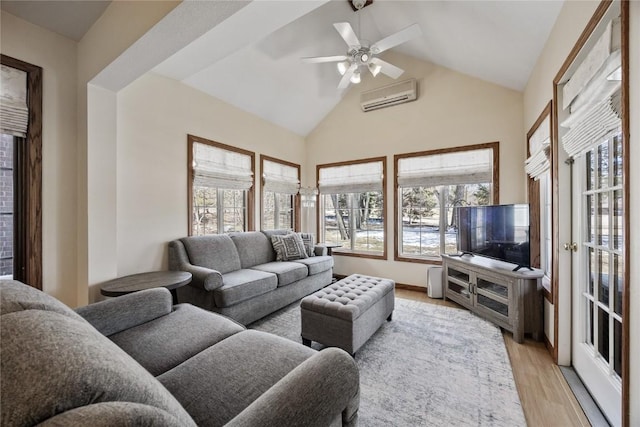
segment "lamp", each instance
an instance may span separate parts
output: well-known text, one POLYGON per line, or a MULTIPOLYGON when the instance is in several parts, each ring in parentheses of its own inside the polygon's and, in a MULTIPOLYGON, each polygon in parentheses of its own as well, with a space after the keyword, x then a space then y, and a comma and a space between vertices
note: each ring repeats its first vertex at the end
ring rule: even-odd
POLYGON ((361 72, 358 71, 354 72, 350 79, 351 82, 355 84, 357 84, 361 82, 361 78, 360 73, 361 72))
POLYGON ((344 75, 350 64, 347 61, 337 62, 337 68, 340 74, 340 75, 344 75))

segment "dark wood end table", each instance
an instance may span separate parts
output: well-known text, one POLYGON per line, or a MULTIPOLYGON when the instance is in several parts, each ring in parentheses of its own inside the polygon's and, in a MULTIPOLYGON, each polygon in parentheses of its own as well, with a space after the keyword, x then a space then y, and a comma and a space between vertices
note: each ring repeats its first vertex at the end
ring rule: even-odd
POLYGON ((157 271, 155 272, 150 272, 135 274, 118 278, 105 282, 101 287, 101 294, 105 296, 115 297, 143 290, 161 287, 167 288, 172 293, 173 305, 178 303, 176 290, 180 287, 186 285, 192 281, 192 274, 188 272, 176 271, 157 271))
POLYGON ((334 248, 338 248, 343 246, 341 244, 325 243, 320 243, 317 245, 322 246, 323 246, 327 248, 327 254, 328 256, 332 256, 333 250, 334 248))

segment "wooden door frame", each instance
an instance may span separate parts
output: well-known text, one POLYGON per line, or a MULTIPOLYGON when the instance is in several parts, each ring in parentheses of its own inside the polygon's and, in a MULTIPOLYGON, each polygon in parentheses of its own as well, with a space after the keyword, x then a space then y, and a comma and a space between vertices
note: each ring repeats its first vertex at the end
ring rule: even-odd
POLYGON ((24 220, 21 232, 14 236, 14 257, 21 260, 21 271, 16 274, 14 264, 14 278, 41 290, 43 289, 42 275, 42 68, 8 56, 0 54, 1 64, 23 71, 27 73, 27 101, 29 112, 27 135, 24 139, 26 149, 17 161, 26 166, 18 170, 25 185, 22 192, 16 195, 16 205, 13 209, 19 209, 24 220))

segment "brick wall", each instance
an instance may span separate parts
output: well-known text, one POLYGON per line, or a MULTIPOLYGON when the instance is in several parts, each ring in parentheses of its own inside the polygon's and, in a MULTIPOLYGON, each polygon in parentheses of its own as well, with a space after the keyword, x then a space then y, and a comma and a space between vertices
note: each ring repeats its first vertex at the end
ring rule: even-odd
POLYGON ((9 275, 13 273, 13 169, 13 136, 1 134, 0 137, 0 276, 5 275, 9 275))

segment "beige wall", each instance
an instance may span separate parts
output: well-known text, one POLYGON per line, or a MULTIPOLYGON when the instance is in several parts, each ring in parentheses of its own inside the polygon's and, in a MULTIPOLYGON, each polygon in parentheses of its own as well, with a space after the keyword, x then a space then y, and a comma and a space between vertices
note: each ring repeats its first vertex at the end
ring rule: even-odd
MULTIPOLYGON (((593 14, 599 3, 595 1, 574 1, 565 2, 555 24, 525 88, 524 95, 524 126, 523 130, 526 134, 549 101, 553 99, 553 80, 593 14)), ((560 326, 558 339, 560 343, 559 350, 559 363, 566 365, 570 363, 570 310, 562 310, 559 315, 560 326)), ((545 333, 550 343, 554 345, 554 305, 545 299, 545 333)), ((561 286, 559 297, 561 301, 568 301, 570 297, 570 286, 561 286)), ((560 241, 564 242, 570 240, 570 227, 565 227, 561 232, 560 241)), ((569 266, 571 261, 569 256, 565 251, 558 254, 561 258, 561 265, 569 266)), ((562 282, 570 280, 570 270, 566 267, 561 273, 560 278, 562 282)), ((563 175, 568 173, 568 167, 561 166, 560 171, 563 175)), ((562 193, 561 199, 569 201, 570 195, 562 193)))
POLYGON ((71 306, 76 304, 75 286, 76 278, 76 204, 77 200, 76 185, 76 69, 77 59, 75 42, 1 11, 0 51, 4 54, 43 68, 43 151, 42 155, 43 189, 42 203, 43 239, 43 289, 71 306))
MULTIPOLYGON (((546 104, 553 97, 553 80, 600 2, 594 1, 567 1, 564 5, 545 47, 539 58, 524 92, 524 132, 529 129, 546 104)), ((630 177, 631 195, 629 207, 631 213, 630 236, 630 245, 631 259, 635 260, 640 249, 640 226, 633 219, 636 212, 640 211, 640 198, 636 189, 640 182, 640 172, 632 166, 640 163, 640 143, 638 139, 640 118, 640 53, 640 2, 632 1, 630 5, 630 107, 631 138, 630 143, 630 177)), ((640 370, 639 366, 640 342, 637 338, 640 336, 640 294, 637 284, 637 279, 640 275, 640 265, 633 263, 629 266, 631 276, 630 311, 629 315, 630 327, 630 426, 640 425, 640 370)), ((564 353, 564 362, 568 363, 570 352, 568 325, 570 312, 569 305, 570 295, 566 294, 560 304, 560 322, 565 325, 565 331, 560 330, 559 339, 565 342, 559 346, 560 353, 564 353)), ((546 303, 546 317, 552 318, 553 305, 546 303)), ((570 289, 567 283, 561 283, 562 289, 570 289)), ((547 331, 547 335, 553 340, 552 331, 547 331)))
POLYGON ((522 93, 499 86, 400 54, 389 54, 385 58, 406 71, 400 79, 416 78, 418 82, 419 96, 417 101, 366 113, 361 112, 359 98, 362 91, 392 83, 391 79, 381 75, 374 79, 367 75, 360 85, 353 86, 343 99, 307 138, 307 163, 304 172, 308 182, 315 182, 315 172, 317 164, 379 156, 387 156, 387 192, 386 197, 387 261, 341 256, 335 256, 336 274, 348 274, 358 272, 389 277, 400 283, 426 287, 426 265, 393 261, 393 237, 395 230, 393 219, 393 155, 397 154, 498 141, 500 145, 500 203, 516 203, 525 201, 525 177, 523 167, 525 147, 522 118, 522 93))
POLYGON ((94 87, 90 94, 89 83, 94 77, 141 37, 177 5, 180 1, 113 1, 95 24, 89 30, 78 44, 77 113, 77 192, 78 196, 77 211, 77 239, 78 255, 76 288, 77 306, 99 298, 99 283, 115 277, 117 273, 116 232, 116 208, 104 203, 109 200, 116 200, 116 111, 115 94, 94 87), (109 235, 107 246, 103 239, 109 235), (93 124, 88 123, 93 113, 93 124), (103 119, 98 118, 104 112, 103 119), (104 134, 101 129, 108 130, 104 134))
POLYGON ((186 236, 188 232, 187 170, 187 133, 256 152, 255 229, 259 229, 259 188, 260 184, 259 155, 263 154, 299 164, 304 163, 305 149, 303 138, 174 80, 148 73, 118 93, 117 194, 117 239, 118 275, 167 268, 167 241, 186 236))
POLYGON ((631 337, 629 346, 630 362, 630 426, 640 426, 640 288, 639 284, 640 272, 640 263, 637 262, 640 251, 640 224, 637 219, 640 211, 640 169, 635 166, 640 165, 640 12, 640 2, 634 0, 630 5, 630 47, 630 100, 630 182, 631 194, 629 206, 631 214, 630 235, 630 251, 632 263, 629 267, 631 280, 629 284, 630 290, 630 304, 629 317, 630 329, 629 336, 631 337))

